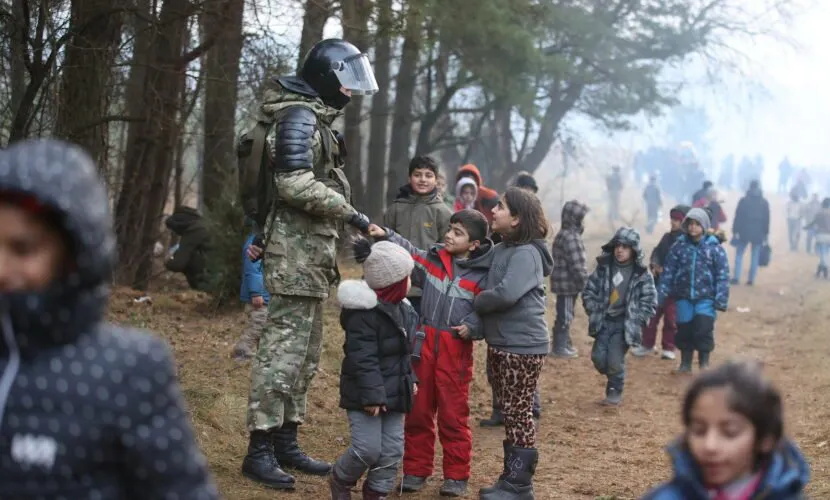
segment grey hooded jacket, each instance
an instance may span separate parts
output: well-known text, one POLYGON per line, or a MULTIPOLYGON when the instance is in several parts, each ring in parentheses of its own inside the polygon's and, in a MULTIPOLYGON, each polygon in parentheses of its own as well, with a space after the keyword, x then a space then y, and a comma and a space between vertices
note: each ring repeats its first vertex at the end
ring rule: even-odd
POLYGON ((484 327, 484 337, 489 347, 516 354, 547 354, 549 350, 549 337, 545 316, 546 303, 545 278, 549 276, 553 267, 553 259, 548 251, 544 240, 536 240, 531 243, 520 245, 497 244, 487 255, 491 260, 485 288, 474 300, 474 308, 480 317, 484 327))
POLYGON ((204 458, 197 447, 180 392, 171 355, 165 343, 147 334, 102 323, 109 293, 107 284, 113 268, 115 244, 107 197, 91 159, 78 148, 56 141, 29 141, 0 152, 0 196, 5 192, 30 195, 57 212, 72 243, 75 269, 41 292, 0 292, 0 498, 29 499, 214 499, 219 497, 209 477, 204 458))

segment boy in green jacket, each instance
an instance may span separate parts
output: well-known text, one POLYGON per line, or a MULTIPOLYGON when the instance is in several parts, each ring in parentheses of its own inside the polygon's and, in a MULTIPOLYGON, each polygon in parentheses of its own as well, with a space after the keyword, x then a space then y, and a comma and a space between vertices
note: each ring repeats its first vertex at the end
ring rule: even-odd
MULTIPOLYGON (((383 216, 383 224, 409 241, 417 248, 430 248, 433 244, 442 242, 449 228, 452 213, 445 203, 437 188, 437 179, 439 167, 436 161, 430 156, 415 156, 409 163, 409 183, 401 188, 396 198, 383 216)), ((407 297, 415 309, 420 313, 421 289, 413 287, 407 297)))

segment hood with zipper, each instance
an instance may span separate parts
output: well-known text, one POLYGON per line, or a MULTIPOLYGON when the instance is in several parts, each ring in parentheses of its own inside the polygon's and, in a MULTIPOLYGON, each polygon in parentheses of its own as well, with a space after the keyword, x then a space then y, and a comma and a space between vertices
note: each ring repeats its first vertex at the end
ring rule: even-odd
POLYGON ((640 243, 640 235, 635 229, 628 227, 623 227, 618 229, 613 238, 607 243, 601 247, 603 253, 597 258, 598 262, 602 262, 607 259, 614 258, 614 249, 617 244, 622 244, 632 248, 635 254, 635 264, 642 269, 646 269, 645 258, 645 253, 640 243))
POLYGON ((55 211, 59 222, 70 243, 71 271, 41 291, 0 293, 0 368, 0 498, 103 498, 119 500, 133 499, 138 487, 142 498, 219 498, 195 439, 176 378, 174 361, 165 343, 145 333, 102 323, 115 253, 115 242, 106 193, 90 157, 77 147, 55 140, 21 142, 0 153, 0 191, 23 193, 55 211))
POLYGON ((71 342, 91 326, 101 321, 107 302, 115 255, 115 241, 106 192, 91 158, 79 148, 62 142, 50 140, 20 142, 0 154, 0 190, 28 194, 58 213, 64 231, 71 237, 72 245, 70 253, 74 257, 73 269, 68 275, 55 281, 44 291, 7 293, 0 295, 0 313, 8 317, 21 351, 25 355, 38 350, 71 342))
MULTIPOLYGON (((750 499, 793 500, 802 498, 803 491, 810 478, 809 467, 797 446, 792 441, 785 441, 774 453, 762 472, 759 484, 750 499)), ((680 442, 674 442, 667 450, 672 460, 674 475, 672 480, 644 497, 648 500, 709 500, 709 494, 703 483, 700 470, 689 450, 680 442)))

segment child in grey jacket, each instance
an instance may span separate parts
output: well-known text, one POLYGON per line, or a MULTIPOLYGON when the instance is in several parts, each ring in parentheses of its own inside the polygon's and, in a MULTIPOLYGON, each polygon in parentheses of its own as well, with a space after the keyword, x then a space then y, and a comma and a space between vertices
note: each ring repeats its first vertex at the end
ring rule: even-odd
POLYGON ((503 474, 493 487, 481 489, 480 499, 532 498, 533 492, 532 480, 538 458, 535 442, 535 425, 532 418, 532 402, 549 344, 545 315, 545 298, 544 281, 551 271, 554 262, 546 247, 545 239, 549 227, 539 200, 533 193, 511 186, 493 209, 492 231, 501 235, 502 242, 494 247, 486 287, 474 300, 474 307, 482 321, 493 373, 493 383, 503 408, 506 437, 504 444, 505 457, 503 474))
POLYGON ((605 405, 616 406, 621 402, 625 372, 625 355, 630 347, 641 345, 643 328, 655 313, 657 304, 657 294, 653 279, 644 261, 644 253, 640 245, 640 234, 633 228, 621 227, 609 243, 602 246, 602 253, 597 259, 598 264, 591 276, 583 293, 583 305, 589 317, 589 335, 595 339, 591 354, 592 362, 599 373, 607 376, 605 405))

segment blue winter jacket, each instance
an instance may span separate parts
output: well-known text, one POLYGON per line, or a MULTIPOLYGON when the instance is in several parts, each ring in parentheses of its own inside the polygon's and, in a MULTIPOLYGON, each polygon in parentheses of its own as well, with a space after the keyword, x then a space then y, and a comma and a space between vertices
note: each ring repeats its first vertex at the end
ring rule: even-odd
MULTIPOLYGON (((697 309, 698 303, 709 304, 714 309, 723 311, 727 310, 729 295, 729 266, 727 254, 717 238, 712 235, 706 235, 696 244, 685 234, 680 236, 672 247, 664 263, 664 270, 659 281, 658 296, 658 304, 663 304, 667 296, 679 301, 688 301, 697 309)), ((709 314, 714 316, 714 310, 709 314)))
MULTIPOLYGON (((752 495, 750 500, 800 500, 804 498, 803 491, 810 478, 809 467, 797 446, 787 440, 772 457, 764 472, 758 487, 752 495)), ((674 476, 671 480, 643 496, 641 500, 710 500, 707 490, 703 485, 699 469, 687 448, 679 444, 673 444, 668 451, 673 461, 674 476)))
POLYGON ((240 300, 244 303, 250 303, 252 298, 256 296, 262 296, 266 304, 269 302, 270 296, 264 285, 262 266, 262 259, 255 262, 251 262, 247 255, 247 250, 256 236, 252 233, 246 240, 243 246, 242 258, 243 262, 243 275, 240 293, 240 300))

